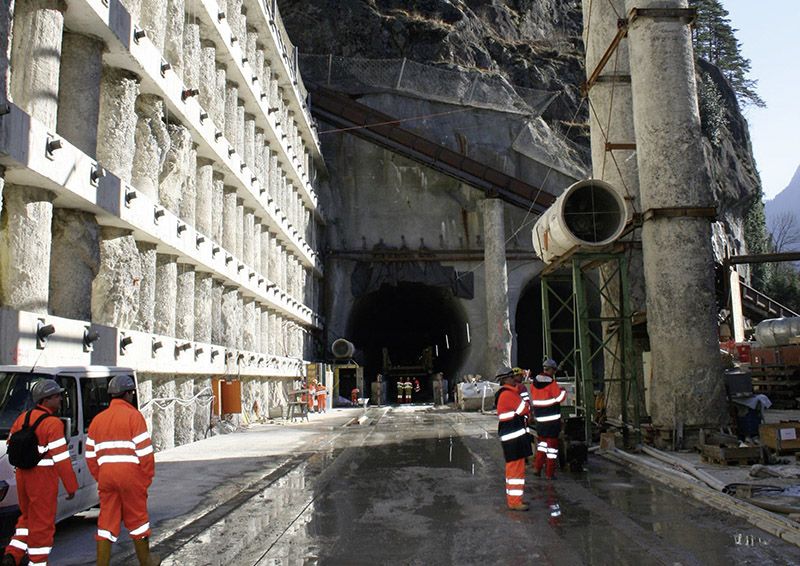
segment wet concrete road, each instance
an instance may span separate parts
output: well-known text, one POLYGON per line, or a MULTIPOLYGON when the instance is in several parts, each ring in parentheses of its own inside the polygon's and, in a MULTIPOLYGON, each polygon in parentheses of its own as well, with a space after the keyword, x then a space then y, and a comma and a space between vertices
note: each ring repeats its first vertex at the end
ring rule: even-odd
POLYGON ((666 487, 594 456, 584 474, 562 474, 555 483, 529 476, 526 495, 532 509, 526 513, 509 512, 504 503, 503 463, 494 417, 432 409, 403 407, 370 410, 370 423, 320 431, 318 442, 322 450, 307 450, 275 461, 272 471, 242 494, 220 502, 219 507, 157 542, 156 548, 168 556, 164 564, 293 565, 328 564, 663 564, 667 565, 800 564, 800 550, 739 520, 669 491, 666 487))

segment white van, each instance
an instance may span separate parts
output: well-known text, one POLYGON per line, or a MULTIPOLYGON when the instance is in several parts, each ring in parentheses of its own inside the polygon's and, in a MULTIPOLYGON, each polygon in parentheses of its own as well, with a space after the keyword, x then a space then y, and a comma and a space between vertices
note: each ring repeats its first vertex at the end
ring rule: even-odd
POLYGON ((0 366, 0 539, 7 540, 13 532, 19 510, 14 469, 8 462, 6 441, 11 427, 18 415, 34 406, 30 392, 32 384, 39 378, 50 378, 58 382, 65 390, 60 416, 65 425, 65 430, 72 465, 77 477, 79 488, 72 500, 66 500, 63 485, 59 485, 57 522, 99 504, 96 484, 88 469, 85 458, 85 440, 90 422, 100 412, 109 406, 110 398, 107 389, 109 380, 116 375, 129 375, 136 379, 134 370, 129 368, 100 366, 50 367, 0 366))

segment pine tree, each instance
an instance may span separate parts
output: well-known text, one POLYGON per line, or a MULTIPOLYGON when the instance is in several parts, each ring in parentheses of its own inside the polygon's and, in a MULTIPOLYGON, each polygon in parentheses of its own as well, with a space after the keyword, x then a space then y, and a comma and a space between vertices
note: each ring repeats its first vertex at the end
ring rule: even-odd
POLYGON ((723 8, 720 0, 691 0, 691 5, 697 9, 697 16, 693 34, 695 54, 718 67, 730 83, 741 105, 751 104, 763 108, 765 104, 756 91, 758 81, 748 78, 752 63, 741 54, 741 44, 735 37, 736 30, 731 27, 728 11, 723 8))

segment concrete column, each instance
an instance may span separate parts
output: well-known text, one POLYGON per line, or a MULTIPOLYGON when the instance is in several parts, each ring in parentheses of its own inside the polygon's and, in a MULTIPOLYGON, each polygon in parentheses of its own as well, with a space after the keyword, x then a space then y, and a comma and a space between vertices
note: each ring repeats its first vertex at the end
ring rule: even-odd
POLYGON ((254 71, 258 81, 261 92, 266 92, 265 88, 264 73, 264 50, 262 44, 256 43, 256 62, 254 66, 254 71))
MULTIPOLYGON (((723 422, 725 410, 717 332, 713 253, 711 245, 711 222, 709 218, 656 216, 643 224, 642 237, 647 298, 648 331, 652 348, 651 418, 656 429, 692 429, 699 426, 715 426, 723 422)), ((703 152, 696 89, 691 31, 686 22, 679 19, 639 17, 631 25, 628 35, 642 211, 673 207, 707 207, 714 203, 703 152)), ((628 0, 625 8, 686 8, 685 0, 628 0)))
POLYGON ((91 157, 96 156, 102 66, 103 42, 97 38, 80 34, 65 32, 63 36, 59 83, 58 112, 57 132, 78 148, 91 157))
MULTIPOLYGON (((163 51, 165 59, 171 64, 173 69, 179 76, 183 78, 184 66, 184 25, 185 21, 184 6, 184 0, 166 0, 166 20, 164 46, 163 51)), ((188 85, 184 79, 184 84, 188 85)))
POLYGON ((16 105, 41 122, 51 131, 56 131, 58 102, 60 65, 65 4, 64 0, 17 0, 14 5, 10 88, 12 98, 16 105))
POLYGON ((255 313, 256 311, 256 304, 254 300, 249 298, 243 300, 242 346, 244 350, 253 351, 257 350, 256 335, 256 328, 257 322, 255 313))
POLYGON ((252 268, 254 264, 254 244, 253 240, 254 228, 254 222, 255 218, 253 209, 248 208, 244 208, 244 224, 242 241, 243 253, 241 257, 244 263, 252 268))
MULTIPOLYGON (((198 404, 195 412, 194 423, 194 429, 195 441, 204 439, 210 426, 211 408, 211 404, 202 405, 198 404)), ((210 391, 212 384, 211 378, 207 376, 195 376, 194 381, 194 394, 197 395, 203 393, 210 396, 213 393, 210 391)))
POLYGON ((212 342, 212 313, 213 309, 212 302, 212 286, 213 282, 211 273, 196 271, 195 276, 194 326, 194 341, 209 343, 212 342))
POLYGON ((96 323, 121 328, 133 328, 138 314, 140 299, 140 283, 142 279, 142 268, 139 259, 135 239, 130 231, 111 227, 103 227, 100 232, 99 251, 99 269, 92 283, 91 302, 91 320, 96 323))
POLYGON ((212 237, 213 208, 213 161, 205 158, 197 158, 196 191, 195 227, 197 231, 209 237, 212 237))
POLYGON ((221 321, 222 339, 222 345, 228 348, 237 348, 241 333, 240 319, 238 315, 238 306, 239 300, 237 288, 232 286, 225 286, 222 295, 221 321))
POLYGON ((223 282, 217 279, 212 279, 212 289, 211 342, 218 345, 225 345, 225 327, 223 323, 222 309, 224 292, 224 286, 223 282))
POLYGON ((159 97, 155 95, 146 94, 138 97, 136 101, 136 110, 138 118, 136 126, 135 147, 127 150, 134 150, 133 168, 131 181, 134 187, 155 202, 159 202, 159 175, 163 159, 171 144, 169 133, 163 121, 163 103, 159 97))
POLYGON ((56 208, 53 213, 49 295, 50 311, 53 315, 78 320, 92 320, 91 304, 92 283, 99 270, 100 257, 99 242, 100 229, 93 214, 73 209, 64 209, 56 208))
POLYGON ((266 179, 264 175, 264 131, 260 128, 256 128, 254 139, 253 174, 258 178, 261 189, 265 187, 266 179))
MULTIPOLYGON (((194 403, 186 405, 176 403, 175 408, 175 414, 174 445, 178 446, 194 442, 195 432, 195 420, 196 406, 194 403)), ((176 376, 175 382, 176 394, 176 398, 183 400, 188 400, 193 398, 195 393, 194 381, 194 377, 176 376)))
POLYGON ((261 255, 260 272, 268 281, 270 278, 270 264, 271 242, 271 236, 267 226, 262 226, 261 236, 260 234, 261 242, 261 255))
POLYGON ((239 292, 237 292, 236 309, 236 326, 238 330, 236 337, 236 347, 240 349, 244 349, 244 337, 245 333, 244 326, 244 296, 239 292))
POLYGON ((153 377, 153 398, 164 400, 154 404, 152 415, 153 429, 151 433, 152 443, 156 451, 166 450, 175 446, 175 404, 172 400, 176 397, 175 376, 168 374, 160 374, 153 377))
POLYGON ((185 15, 183 45, 183 81, 187 88, 195 88, 199 89, 199 84, 201 69, 202 54, 201 49, 200 26, 197 22, 196 18, 187 13, 185 15))
POLYGON ((145 420, 148 431, 153 435, 153 425, 152 421, 153 407, 151 401, 153 397, 153 388, 152 375, 142 373, 138 373, 137 386, 137 394, 140 410, 145 420))
POLYGON ((266 308, 262 307, 259 314, 259 323, 261 327, 260 334, 259 351, 266 353, 270 351, 269 346, 269 312, 266 308))
POLYGON ((179 124, 168 124, 166 127, 170 141, 159 176, 159 203, 176 215, 179 215, 183 198, 188 197, 193 199, 193 195, 185 195, 187 187, 189 174, 195 169, 190 164, 190 154, 193 150, 193 144, 191 135, 188 129, 179 124))
POLYGON ((207 40, 201 40, 200 44, 199 63, 197 70, 198 76, 199 103, 206 111, 217 127, 221 124, 217 110, 217 100, 219 96, 216 87, 216 47, 213 41, 207 40))
POLYGON ((156 272, 157 256, 156 245, 148 242, 142 242, 140 241, 136 243, 141 273, 141 277, 139 285, 139 307, 137 315, 135 329, 142 332, 152 333, 154 328, 156 285, 156 272))
POLYGON ((166 1, 162 0, 141 0, 141 16, 139 22, 142 29, 146 32, 148 37, 151 41, 160 51, 164 52, 168 5, 166 1))
POLYGON ((238 226, 237 221, 237 196, 235 187, 224 186, 222 247, 232 255, 236 254, 237 231, 238 226))
POLYGON ((231 146, 235 148, 237 124, 238 124, 238 85, 233 82, 226 82, 224 113, 224 136, 231 146))
POLYGON ((245 151, 245 114, 244 101, 240 99, 237 102, 237 119, 236 124, 235 139, 234 143, 236 151, 241 158, 244 159, 245 151))
POLYGON ((236 212, 236 216, 235 249, 234 254, 239 260, 243 260, 244 236, 244 201, 241 199, 237 199, 236 212))
MULTIPOLYGON (((604 180, 612 185, 636 212, 640 212, 639 182, 637 161, 632 158, 635 150, 606 151, 606 143, 635 143, 629 57, 627 40, 623 40, 602 74, 589 93, 591 103, 590 122, 593 177, 604 180)), ((591 31, 584 29, 587 76, 593 72, 617 32, 618 13, 625 13, 624 0, 612 0, 608 2, 583 3, 584 22, 591 22, 591 31)), ((631 309, 635 312, 646 311, 642 253, 639 247, 633 247, 625 252, 628 262, 631 309)), ((620 364, 615 362, 612 355, 605 353, 605 396, 606 410, 609 417, 620 418, 622 413, 621 400, 620 364)), ((609 291, 601 299, 602 317, 618 316, 620 305, 609 300, 619 297, 615 263, 607 267, 601 266, 601 276, 609 291)), ((644 346, 639 340, 634 345, 633 362, 639 384, 641 415, 645 412, 643 372, 641 363, 644 346)), ((602 328, 610 351, 618 351, 617 335, 608 336, 608 323, 602 328)), ((632 237, 639 241, 640 235, 638 230, 632 237)), ((627 414, 633 415, 633 404, 627 414)))
POLYGON ((48 312, 51 245, 51 229, 54 194, 41 188, 6 184, 3 191, 2 217, 0 217, 0 249, 4 252, 0 259, 0 305, 15 309, 43 313, 48 312))
POLYGON ((254 71, 254 75, 256 75, 255 71, 257 68, 257 62, 256 55, 257 43, 259 34, 255 28, 251 26, 247 26, 246 33, 246 55, 250 68, 254 71))
POLYGON ((242 51, 243 54, 246 49, 246 18, 243 13, 243 0, 228 0, 228 16, 234 36, 235 36, 239 47, 242 51))
POLYGON ((508 301, 508 282, 506 260, 504 215, 504 205, 500 199, 486 199, 480 202, 485 242, 484 263, 487 318, 487 352, 484 372, 485 376, 494 376, 500 367, 510 365, 511 347, 511 338, 508 301))
POLYGON ((255 137, 256 133, 255 122, 255 116, 251 114, 245 113, 244 132, 244 160, 253 173, 256 172, 255 149, 255 137))
POLYGON ((193 143, 187 155, 187 162, 186 166, 187 170, 186 182, 184 186, 184 193, 182 196, 179 212, 179 216, 183 221, 192 226, 196 226, 197 183, 197 146, 193 143))
POLYGON ((227 90, 226 67, 223 65, 216 65, 216 71, 215 104, 213 118, 214 116, 214 122, 218 130, 224 132, 226 121, 226 110, 227 90))
POLYGON ((280 333, 279 320, 277 313, 269 312, 269 319, 268 340, 269 347, 268 352, 274 355, 282 355, 282 352, 279 352, 278 343, 278 338, 280 333))
POLYGON ((165 254, 158 254, 156 265, 156 286, 153 333, 173 337, 175 336, 176 322, 177 276, 177 256, 165 254))
POLYGON ((103 67, 101 79, 96 156, 99 162, 123 181, 130 183, 132 176, 136 126, 138 119, 135 110, 135 103, 139 93, 139 77, 127 71, 110 67, 103 67))
POLYGON ((195 271, 193 265, 180 262, 177 266, 177 280, 175 337, 179 339, 193 341, 195 340, 195 271))
POLYGON ((259 301, 255 301, 254 304, 253 321, 252 323, 254 331, 253 344, 253 351, 259 352, 263 351, 261 348, 261 309, 259 301))
POLYGON ((211 235, 214 241, 220 244, 223 244, 224 232, 224 176, 221 172, 214 170, 212 178, 212 214, 211 235))
POLYGON ((261 247, 262 239, 262 226, 259 218, 255 218, 254 228, 252 232, 253 250, 253 262, 252 267, 256 273, 261 273, 262 268, 261 267, 262 251, 261 247))

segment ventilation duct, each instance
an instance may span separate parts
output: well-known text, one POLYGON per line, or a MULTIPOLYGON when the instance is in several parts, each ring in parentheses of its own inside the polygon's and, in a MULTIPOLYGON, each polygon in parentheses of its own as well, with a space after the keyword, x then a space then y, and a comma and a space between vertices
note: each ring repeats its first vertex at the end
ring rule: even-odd
POLYGON ((341 338, 334 341, 331 347, 331 350, 334 356, 339 359, 348 359, 353 357, 355 350, 354 344, 345 339, 341 338))
POLYGON ((774 347, 792 344, 800 338, 800 317, 793 317, 789 318, 768 319, 761 322, 756 326, 755 333, 756 339, 761 346, 766 347, 774 347))
POLYGON ((606 182, 595 179, 589 179, 573 184, 557 198, 553 205, 545 211, 534 226, 532 235, 534 248, 538 256, 546 263, 550 263, 571 250, 589 250, 601 248, 615 241, 622 233, 628 221, 629 215, 628 206, 616 190, 606 182))

